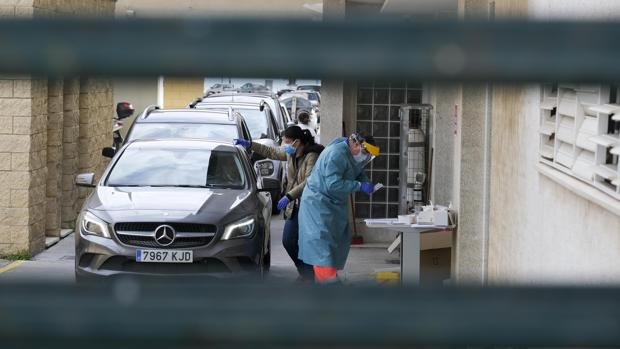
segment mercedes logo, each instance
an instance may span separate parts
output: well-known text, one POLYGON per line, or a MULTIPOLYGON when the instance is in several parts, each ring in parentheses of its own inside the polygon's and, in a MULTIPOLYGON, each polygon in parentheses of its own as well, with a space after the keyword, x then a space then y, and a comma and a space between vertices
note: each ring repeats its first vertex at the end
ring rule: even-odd
POLYGON ((174 242, 176 235, 175 229, 168 225, 162 225, 158 227, 157 227, 155 231, 155 239, 157 243, 161 246, 169 246, 174 242))

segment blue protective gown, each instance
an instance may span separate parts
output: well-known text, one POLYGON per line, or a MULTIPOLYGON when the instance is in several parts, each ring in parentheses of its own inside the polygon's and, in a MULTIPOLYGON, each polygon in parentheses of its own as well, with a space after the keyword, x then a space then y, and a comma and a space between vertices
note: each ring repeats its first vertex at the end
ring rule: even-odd
POLYGON ((335 267, 343 270, 350 249, 351 237, 348 215, 349 209, 349 194, 360 190, 361 182, 369 181, 362 168, 354 159, 350 151, 346 136, 333 140, 320 155, 307 182, 301 198, 299 213, 299 258, 309 265, 335 267))

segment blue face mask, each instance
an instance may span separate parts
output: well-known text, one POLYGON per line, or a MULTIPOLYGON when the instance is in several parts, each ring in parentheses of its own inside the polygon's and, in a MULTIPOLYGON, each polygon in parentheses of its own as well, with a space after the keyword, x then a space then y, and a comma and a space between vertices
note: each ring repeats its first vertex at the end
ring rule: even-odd
POLYGON ((287 154, 291 154, 291 155, 296 153, 296 148, 291 145, 293 144, 283 144, 282 147, 283 151, 287 153, 287 154))

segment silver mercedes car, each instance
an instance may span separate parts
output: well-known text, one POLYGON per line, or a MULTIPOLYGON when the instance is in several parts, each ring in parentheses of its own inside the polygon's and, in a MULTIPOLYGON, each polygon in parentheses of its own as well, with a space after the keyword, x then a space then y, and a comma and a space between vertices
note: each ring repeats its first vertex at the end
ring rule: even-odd
POLYGON ((270 238, 271 198, 269 192, 280 185, 278 181, 259 177, 245 150, 230 143, 188 139, 182 140, 154 140, 134 141, 124 146, 114 157, 98 183, 94 183, 94 173, 81 174, 76 177, 76 185, 95 188, 85 201, 76 224, 76 248, 75 271, 77 280, 87 279, 91 276, 110 276, 131 274, 188 276, 195 275, 228 276, 249 273, 262 275, 270 266, 270 238))

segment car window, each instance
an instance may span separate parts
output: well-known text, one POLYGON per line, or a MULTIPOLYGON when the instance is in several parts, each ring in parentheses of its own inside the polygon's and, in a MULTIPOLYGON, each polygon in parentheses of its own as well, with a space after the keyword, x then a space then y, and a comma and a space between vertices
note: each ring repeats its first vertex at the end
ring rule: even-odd
POLYGON ((111 186, 154 186, 171 187, 178 186, 232 188, 242 189, 245 185, 246 181, 242 165, 236 154, 232 152, 216 151, 211 151, 203 149, 153 148, 133 146, 123 152, 109 174, 106 185, 111 186))
POLYGON ((276 134, 279 135, 281 130, 280 129, 277 124, 276 119, 270 109, 269 111, 269 119, 271 120, 272 126, 273 129, 276 134))
POLYGON ((207 124, 185 123, 136 123, 127 138, 127 142, 135 140, 160 139, 169 138, 193 138, 217 140, 229 141, 234 138, 238 138, 239 134, 236 125, 230 124, 207 124))
POLYGON ((222 85, 218 84, 216 84, 211 87, 213 88, 218 88, 222 85))
POLYGON ((269 127, 265 113, 257 109, 241 109, 237 111, 242 114, 244 118, 250 133, 253 139, 262 139, 269 138, 269 127))
POLYGON ((245 122, 242 122, 241 125, 243 136, 244 139, 249 140, 251 139, 251 135, 247 127, 245 122))

